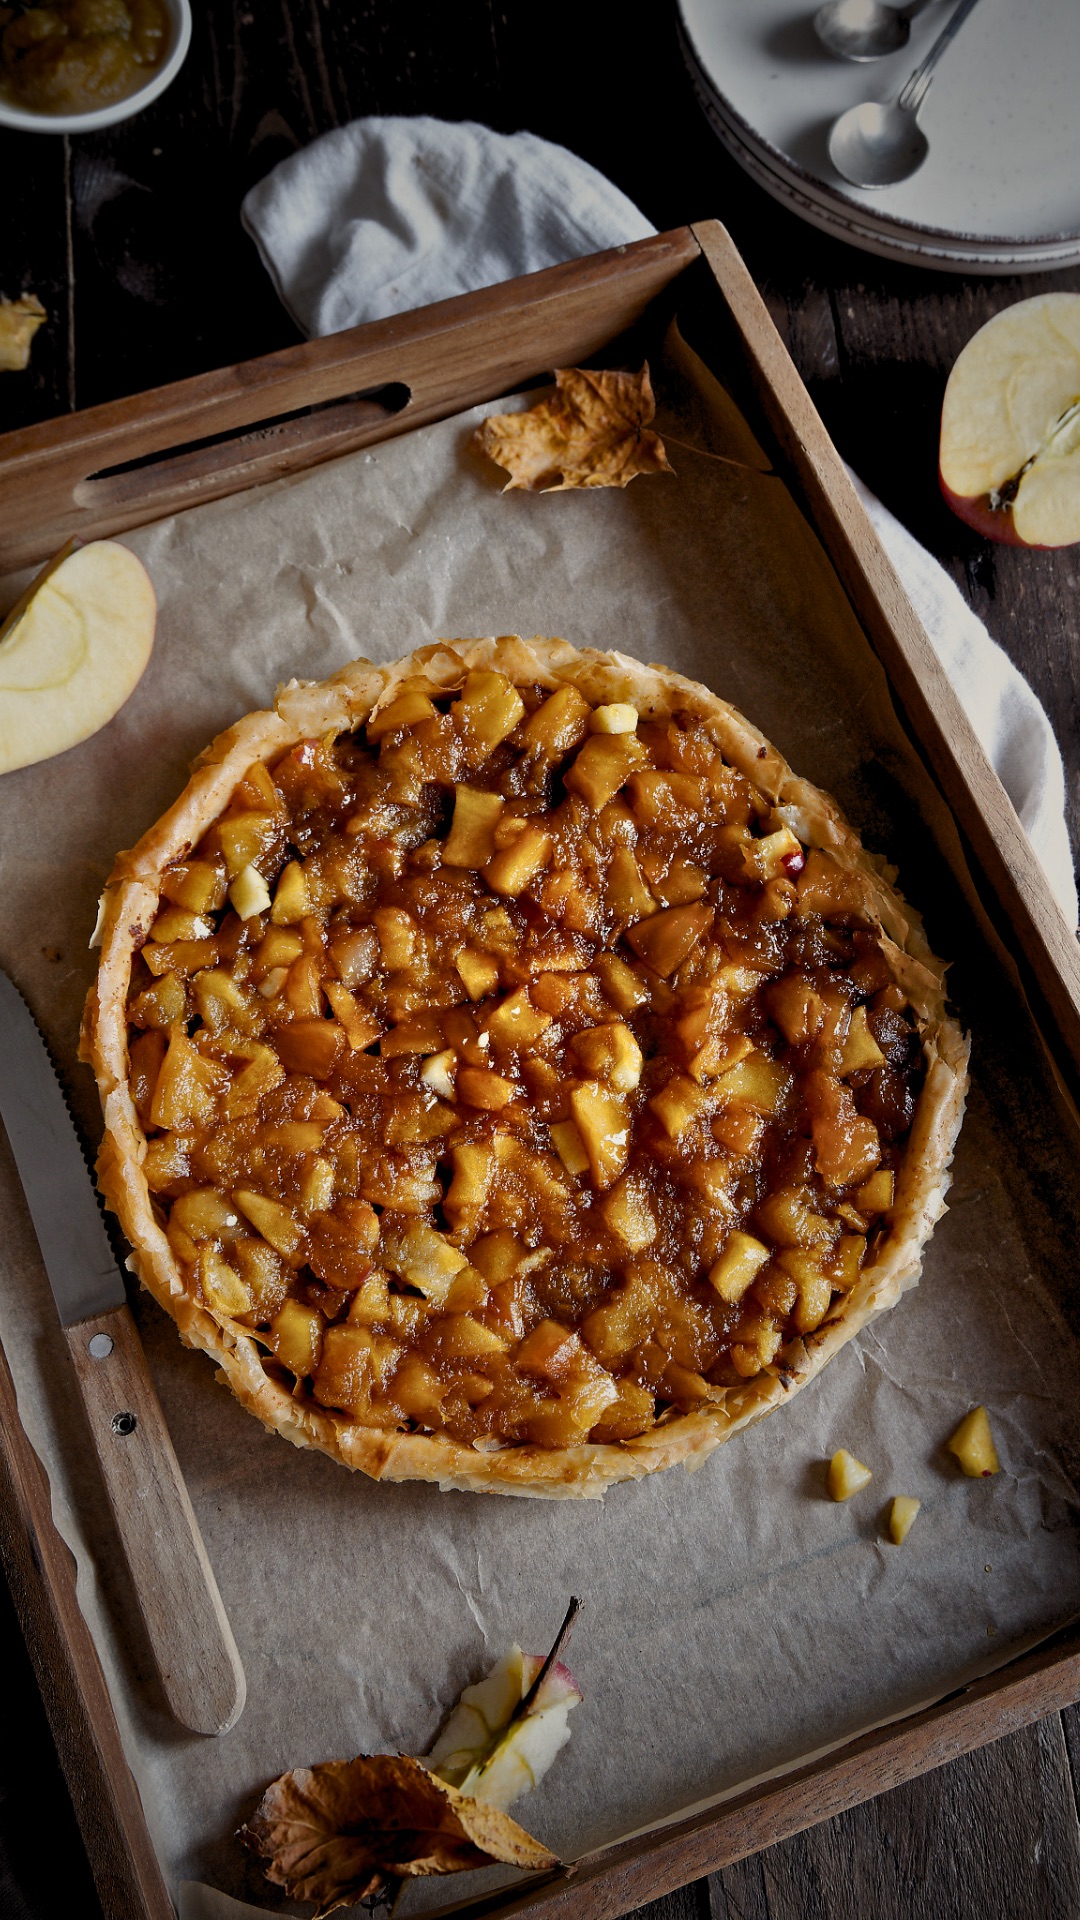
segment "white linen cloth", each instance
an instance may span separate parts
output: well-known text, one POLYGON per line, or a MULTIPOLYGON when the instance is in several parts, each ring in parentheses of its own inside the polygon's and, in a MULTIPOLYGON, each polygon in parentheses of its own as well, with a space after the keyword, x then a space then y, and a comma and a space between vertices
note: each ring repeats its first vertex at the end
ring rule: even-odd
MULTIPOLYGON (((322 137, 281 163, 245 197, 241 216, 286 307, 304 333, 324 335, 650 235, 657 231, 619 190, 579 157, 532 134, 501 135, 477 124, 420 118, 363 118, 322 137)), ((1071 927, 1078 923, 1077 891, 1064 813, 1064 776, 1060 752, 1045 711, 1028 684, 988 633, 943 568, 853 475, 861 499, 1015 808, 1071 927)))
POLYGON ((504 136, 478 124, 388 117, 357 120, 316 140, 274 168, 245 198, 241 214, 285 305, 303 332, 317 337, 414 308, 652 234, 657 230, 612 183, 569 151, 526 132, 504 136))

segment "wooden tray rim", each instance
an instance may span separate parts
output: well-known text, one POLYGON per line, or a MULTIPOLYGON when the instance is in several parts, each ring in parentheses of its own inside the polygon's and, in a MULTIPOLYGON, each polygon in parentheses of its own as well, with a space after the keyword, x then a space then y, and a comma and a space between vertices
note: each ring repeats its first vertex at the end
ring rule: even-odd
MULTIPOLYGON (((1008 814, 1032 858, 1010 805, 980 781, 992 801, 985 833, 971 832, 971 793, 987 770, 971 752, 972 731, 947 681, 943 723, 929 709, 945 677, 726 230, 717 222, 704 222, 382 322, 0 437, 0 481, 15 487, 39 464, 63 483, 116 448, 154 451, 188 421, 247 424, 256 391, 287 400, 300 391, 317 405, 343 392, 342 377, 361 366, 373 376, 451 335, 463 342, 493 318, 527 314, 539 325, 559 302, 583 293, 595 317, 610 300, 618 331, 701 256, 739 328, 748 366, 812 520, 949 801, 961 793, 960 823, 975 857, 1029 962, 1032 936, 1044 954, 1033 970, 1036 1003, 1080 1064, 1080 967, 1061 964, 1063 919, 1045 884, 1019 885, 1008 814), (618 295, 633 281, 629 306, 618 295)), ((699 1813, 606 1848, 542 1880, 438 1911, 493 1920, 525 1911, 559 1920, 615 1920, 629 1908, 733 1862, 1080 1699, 1080 1628, 1073 1628, 915 1714, 901 1717, 699 1813)), ((74 1563, 52 1520, 47 1477, 19 1422, 9 1373, 0 1348, 0 1517, 6 1521, 3 1557, 105 1911, 114 1920, 172 1920, 174 1910, 160 1871, 93 1642, 75 1597, 74 1563)), ((330 458, 473 403, 441 394, 401 421, 370 420, 318 458, 330 458)), ((190 504, 242 490, 272 476, 240 467, 226 492, 199 493, 190 504)), ((300 471, 315 462, 304 447, 276 471, 300 471)), ((113 519, 116 532, 142 523, 136 504, 129 518, 113 519)))

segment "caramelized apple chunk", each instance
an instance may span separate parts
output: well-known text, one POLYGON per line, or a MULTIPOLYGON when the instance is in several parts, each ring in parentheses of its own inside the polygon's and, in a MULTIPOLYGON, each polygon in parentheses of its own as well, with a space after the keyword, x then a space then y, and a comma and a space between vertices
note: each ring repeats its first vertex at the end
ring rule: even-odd
POLYGON ((144 1171, 174 1254, 206 1314, 257 1335, 267 1368, 298 1400, 363 1426, 443 1435, 480 1449, 629 1445, 661 1420, 704 1412, 812 1338, 854 1289, 898 1202, 898 1171, 923 1068, 914 1015, 866 921, 852 877, 830 854, 810 849, 691 713, 660 719, 625 698, 590 699, 577 685, 518 686, 507 673, 479 670, 449 688, 406 682, 357 731, 305 741, 251 766, 203 838, 162 871, 160 905, 131 976, 130 1091, 147 1143, 144 1171))

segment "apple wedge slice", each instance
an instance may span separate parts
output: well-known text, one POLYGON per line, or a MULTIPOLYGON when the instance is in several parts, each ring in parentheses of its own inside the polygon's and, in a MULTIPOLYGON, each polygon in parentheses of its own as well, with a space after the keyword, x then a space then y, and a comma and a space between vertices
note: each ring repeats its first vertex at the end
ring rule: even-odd
POLYGON ((469 1795, 505 1810, 538 1784, 569 1737, 568 1713, 583 1697, 570 1671, 559 1661, 550 1665, 527 1712, 516 1716, 545 1664, 542 1656, 525 1655, 515 1643, 484 1680, 465 1688, 425 1763, 438 1776, 469 1795))
POLYGON ((972 337, 955 362, 946 387, 941 424, 939 474, 943 497, 962 520, 989 538, 1008 544, 1052 549, 1080 542, 1080 293, 1051 292, 1020 301, 993 317, 972 337))
POLYGON ((0 773, 54 756, 94 734, 112 718, 133 691, 149 660, 156 624, 156 598, 148 573, 134 554, 118 542, 102 541, 64 549, 37 577, 0 627, 0 773))

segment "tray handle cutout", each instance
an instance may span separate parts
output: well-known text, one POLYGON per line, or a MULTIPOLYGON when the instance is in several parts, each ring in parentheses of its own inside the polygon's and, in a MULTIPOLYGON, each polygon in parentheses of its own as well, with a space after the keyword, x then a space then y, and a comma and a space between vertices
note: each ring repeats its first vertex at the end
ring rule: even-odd
POLYGON ((329 458, 381 433, 388 422, 407 408, 412 398, 411 388, 396 381, 378 389, 292 410, 234 431, 207 436, 163 453, 154 452, 98 471, 77 482, 71 494, 76 508, 93 513, 131 506, 159 506, 163 512, 183 505, 185 492, 202 496, 208 480, 216 482, 214 493, 230 492, 293 470, 298 450, 319 448, 319 458, 329 458))

